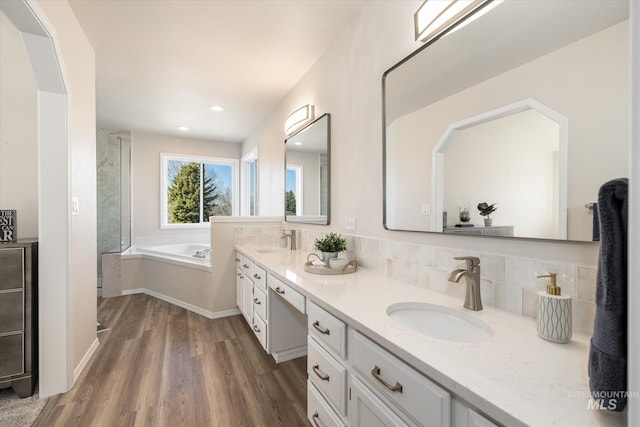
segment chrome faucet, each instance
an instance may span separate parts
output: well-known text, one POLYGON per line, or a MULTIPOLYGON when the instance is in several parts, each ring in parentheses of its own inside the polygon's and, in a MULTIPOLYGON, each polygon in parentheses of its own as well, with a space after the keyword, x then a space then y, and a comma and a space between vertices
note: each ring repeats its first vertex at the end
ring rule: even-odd
POLYGON ((292 229, 290 230, 282 230, 281 239, 283 239, 287 238, 290 242, 290 248, 291 250, 295 250, 297 249, 296 240, 296 230, 292 229), (289 234, 287 234, 287 231, 289 231, 289 234))
POLYGON ((480 283, 480 259, 476 257, 456 257, 453 259, 466 261, 466 269, 457 269, 452 271, 449 275, 448 280, 458 283, 464 276, 466 279, 466 291, 464 307, 471 310, 478 311, 482 310, 483 308, 481 300, 480 283))
POLYGON ((207 249, 194 250, 192 253, 192 257, 199 258, 205 258, 207 253, 209 253, 211 252, 211 248, 205 248, 207 249))

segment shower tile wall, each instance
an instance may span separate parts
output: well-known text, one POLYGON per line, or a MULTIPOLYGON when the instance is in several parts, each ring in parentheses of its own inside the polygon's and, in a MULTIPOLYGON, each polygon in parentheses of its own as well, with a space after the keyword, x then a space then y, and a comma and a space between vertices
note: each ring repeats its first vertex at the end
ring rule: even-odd
MULTIPOLYGON (((573 330, 577 332, 592 334, 595 311, 595 287, 597 267, 557 262, 550 260, 516 257, 505 254, 468 252, 460 249, 343 234, 347 239, 349 250, 345 256, 357 260, 360 265, 395 279, 455 296, 463 301, 465 292, 464 285, 448 282, 448 272, 463 265, 452 259, 456 256, 480 256, 482 268, 481 291, 483 304, 535 319, 537 291, 544 289, 546 282, 534 278, 541 272, 557 272, 558 285, 572 297, 573 330)), ((279 234, 283 226, 265 228, 241 227, 235 228, 234 239, 235 243, 279 244, 279 234)), ((314 240, 326 233, 315 230, 298 229, 298 249, 309 252, 314 251, 314 240)))

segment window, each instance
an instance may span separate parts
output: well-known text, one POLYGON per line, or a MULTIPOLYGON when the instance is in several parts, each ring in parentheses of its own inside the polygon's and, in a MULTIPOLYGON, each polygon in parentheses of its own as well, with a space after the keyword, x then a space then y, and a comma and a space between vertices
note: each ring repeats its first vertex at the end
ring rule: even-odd
POLYGON ((241 162, 241 215, 246 216, 258 216, 258 147, 255 147, 242 157, 241 162))
POLYGON ((285 214, 288 216, 300 216, 303 212, 303 185, 302 181, 303 173, 303 165, 298 165, 288 164, 286 171, 286 183, 285 206, 285 214))
POLYGON ((168 154, 162 153, 161 158, 162 184, 161 208, 162 212, 162 228, 201 227, 209 222, 209 216, 227 216, 236 215, 237 209, 237 182, 236 173, 238 161, 233 159, 168 154))

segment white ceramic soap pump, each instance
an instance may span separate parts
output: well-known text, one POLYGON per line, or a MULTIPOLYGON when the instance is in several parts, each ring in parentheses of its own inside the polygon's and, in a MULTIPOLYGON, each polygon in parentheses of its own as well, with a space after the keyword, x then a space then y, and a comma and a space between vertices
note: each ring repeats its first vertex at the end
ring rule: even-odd
POLYGON ((556 285, 556 273, 550 273, 546 275, 536 276, 540 278, 550 277, 550 281, 545 290, 538 292, 537 303, 537 326, 539 335, 544 339, 557 343, 567 343, 571 339, 572 333, 571 297, 561 293, 561 288, 556 285))

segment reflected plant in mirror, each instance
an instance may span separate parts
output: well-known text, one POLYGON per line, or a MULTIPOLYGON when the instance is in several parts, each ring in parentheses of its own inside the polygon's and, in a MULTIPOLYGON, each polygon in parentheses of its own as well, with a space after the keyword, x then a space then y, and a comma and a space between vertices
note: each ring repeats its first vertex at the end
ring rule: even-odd
POLYGON ((585 206, 596 200, 599 187, 611 179, 628 175, 629 77, 629 0, 585 0, 549 2, 521 0, 501 3, 480 18, 427 44, 387 71, 383 77, 384 109, 384 226, 396 230, 507 236, 557 240, 590 241, 595 217, 585 206), (491 204, 490 200, 499 200, 500 214, 494 219, 472 208, 467 227, 447 226, 445 218, 448 211, 450 223, 462 224, 459 207, 491 204), (484 224, 487 218, 495 220, 490 227, 484 224), (544 37, 537 36, 544 27, 544 37))
POLYGON ((301 130, 285 139, 285 221, 292 222, 328 225, 330 220, 329 216, 330 212, 330 114, 324 114, 301 130))

